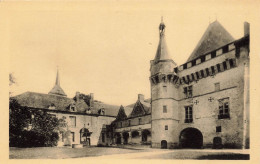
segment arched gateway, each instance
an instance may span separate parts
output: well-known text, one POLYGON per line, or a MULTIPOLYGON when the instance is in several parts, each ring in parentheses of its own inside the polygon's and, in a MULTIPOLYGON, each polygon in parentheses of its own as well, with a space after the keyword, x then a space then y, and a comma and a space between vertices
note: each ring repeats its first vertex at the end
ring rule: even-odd
POLYGON ((203 138, 202 134, 198 129, 194 128, 187 128, 181 131, 179 139, 180 139, 180 147, 183 148, 198 148, 196 149, 202 148, 203 144, 203 138))

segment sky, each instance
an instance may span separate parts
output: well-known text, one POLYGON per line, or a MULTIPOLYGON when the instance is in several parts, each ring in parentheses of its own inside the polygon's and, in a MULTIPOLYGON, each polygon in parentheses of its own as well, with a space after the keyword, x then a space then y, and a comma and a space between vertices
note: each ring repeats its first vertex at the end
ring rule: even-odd
POLYGON ((159 39, 159 32, 158 28, 162 15, 166 28, 166 41, 170 55, 179 66, 186 61, 205 31, 209 24, 217 19, 232 36, 236 39, 243 37, 243 23, 250 20, 253 14, 244 3, 226 3, 222 1, 215 3, 186 3, 179 1, 172 2, 168 1, 112 1, 108 2, 102 1, 90 1, 86 2, 46 3, 19 3, 11 4, 7 19, 8 39, 9 70, 14 76, 17 83, 11 87, 12 95, 20 94, 27 91, 43 93, 48 93, 54 85, 58 66, 59 70, 61 87, 69 97, 74 97, 77 90, 83 94, 95 93, 93 98, 109 104, 126 105, 136 102, 138 93, 144 94, 146 98, 150 98, 150 84, 149 80, 150 72, 150 60, 154 59, 159 39))

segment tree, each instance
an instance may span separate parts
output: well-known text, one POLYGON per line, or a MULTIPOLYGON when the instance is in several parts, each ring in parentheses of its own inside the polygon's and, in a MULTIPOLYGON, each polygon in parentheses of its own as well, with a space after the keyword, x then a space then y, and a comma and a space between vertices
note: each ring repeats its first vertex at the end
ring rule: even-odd
POLYGON ((60 120, 53 116, 42 110, 34 110, 26 107, 22 107, 15 99, 10 98, 9 105, 9 146, 18 147, 29 147, 52 146, 56 146, 59 138, 59 131, 65 124, 63 119, 60 120))

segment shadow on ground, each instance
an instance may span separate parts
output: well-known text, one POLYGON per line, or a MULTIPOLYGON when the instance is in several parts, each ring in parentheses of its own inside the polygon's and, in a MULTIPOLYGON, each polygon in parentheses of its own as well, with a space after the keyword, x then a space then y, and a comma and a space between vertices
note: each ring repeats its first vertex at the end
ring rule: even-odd
POLYGON ((249 154, 217 154, 215 155, 207 155, 199 156, 197 159, 213 160, 220 160, 218 159, 223 160, 249 160, 250 158, 249 154))

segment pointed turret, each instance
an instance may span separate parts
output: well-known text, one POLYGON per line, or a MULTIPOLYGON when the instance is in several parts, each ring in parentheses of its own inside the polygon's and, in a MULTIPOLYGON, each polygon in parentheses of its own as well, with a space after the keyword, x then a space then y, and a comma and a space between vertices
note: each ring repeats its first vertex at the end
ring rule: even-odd
POLYGON ((166 27, 163 21, 164 20, 162 20, 159 26, 159 42, 154 60, 151 61, 151 67, 150 72, 151 70, 151 76, 152 76, 159 73, 168 73, 173 71, 173 67, 174 69, 177 65, 170 57, 167 47, 165 39, 165 27, 166 27))
POLYGON ((210 24, 195 48, 191 54, 187 61, 188 62, 201 56, 222 46, 234 41, 234 39, 226 29, 216 20, 210 24))
POLYGON ((67 96, 63 90, 60 86, 60 83, 59 70, 57 69, 56 81, 54 86, 50 92, 47 94, 57 95, 61 96, 65 96, 66 97, 67 96))
POLYGON ((154 61, 155 62, 166 60, 172 60, 169 55, 165 39, 165 27, 166 27, 163 21, 164 20, 162 20, 159 26, 159 36, 160 38, 158 46, 156 53, 156 55, 154 61))

